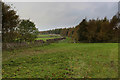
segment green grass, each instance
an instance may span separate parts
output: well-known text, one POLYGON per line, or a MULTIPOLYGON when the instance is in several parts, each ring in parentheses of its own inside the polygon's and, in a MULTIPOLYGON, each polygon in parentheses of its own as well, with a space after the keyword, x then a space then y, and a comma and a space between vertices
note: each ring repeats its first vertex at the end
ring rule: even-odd
POLYGON ((18 50, 10 51, 3 51, 3 71, 2 69, 3 74, 3 78, 7 77, 8 78, 43 78, 47 77, 54 78, 72 78, 70 77, 77 78, 81 78, 85 77, 92 78, 116 78, 118 73, 117 74, 118 70, 117 64, 118 60, 118 44, 116 43, 67 43, 67 41, 70 41, 70 40, 68 37, 66 42, 66 39, 58 43, 52 43, 52 44, 41 47, 36 47, 18 50))
POLYGON ((47 34, 40 34, 37 36, 41 37, 45 37, 46 36, 47 37, 51 35, 47 34))
POLYGON ((39 37, 34 40, 42 40, 46 41, 48 39, 60 38, 60 36, 56 35, 49 35, 45 34, 41 34, 37 36, 39 37))
POLYGON ((47 39, 51 39, 58 38, 60 37, 50 37, 48 38, 37 38, 34 40, 41 40, 46 41, 47 39))

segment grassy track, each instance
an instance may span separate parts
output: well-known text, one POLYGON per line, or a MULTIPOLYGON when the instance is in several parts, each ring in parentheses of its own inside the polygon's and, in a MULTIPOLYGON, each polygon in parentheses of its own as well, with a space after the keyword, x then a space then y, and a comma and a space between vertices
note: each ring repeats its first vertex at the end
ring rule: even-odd
POLYGON ((81 78, 85 77, 92 78, 113 78, 117 77, 118 72, 117 74, 118 50, 118 44, 116 43, 64 43, 67 41, 62 41, 59 43, 55 43, 41 47, 37 47, 29 48, 24 50, 6 51, 3 52, 3 68, 2 73, 3 71, 3 77, 12 78, 19 78, 23 77, 24 78, 42 78, 47 77, 58 78, 56 77, 63 78, 71 78, 69 77, 77 78, 81 78), (5 55, 7 54, 8 56, 5 55))

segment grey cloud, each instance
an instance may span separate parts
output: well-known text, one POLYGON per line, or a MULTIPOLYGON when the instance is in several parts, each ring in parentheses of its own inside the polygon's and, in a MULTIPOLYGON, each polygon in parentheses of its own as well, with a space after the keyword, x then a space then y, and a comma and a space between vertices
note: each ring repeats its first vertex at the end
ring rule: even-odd
MULTIPOLYGON (((117 3, 109 2, 62 2, 64 3, 60 2, 44 2, 46 3, 38 2, 33 2, 35 3, 27 2, 16 2, 12 3, 16 8, 15 8, 20 16, 20 18, 29 19, 29 18, 34 22, 35 22, 37 28, 38 26, 39 30, 45 30, 63 27, 72 27, 80 23, 81 20, 86 17, 89 19, 94 18, 98 18, 96 17, 102 18, 106 16, 108 16, 106 17, 110 19, 111 17, 112 19, 112 16, 116 14, 118 9, 117 8, 117 3)), ((11 4, 11 3, 9 3, 7 4, 11 4)))

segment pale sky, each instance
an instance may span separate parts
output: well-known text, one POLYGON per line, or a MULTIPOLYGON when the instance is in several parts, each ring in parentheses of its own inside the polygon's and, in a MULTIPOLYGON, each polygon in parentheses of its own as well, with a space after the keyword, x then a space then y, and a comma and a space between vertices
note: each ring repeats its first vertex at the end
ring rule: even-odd
POLYGON ((13 6, 17 12, 21 19, 29 19, 35 23, 37 28, 41 31, 52 29, 58 28, 62 28, 66 27, 66 28, 75 26, 80 23, 82 19, 86 17, 87 19, 98 18, 96 17, 102 18, 106 16, 109 20, 110 19, 118 12, 118 3, 116 2, 12 2, 7 4, 13 4, 13 6))

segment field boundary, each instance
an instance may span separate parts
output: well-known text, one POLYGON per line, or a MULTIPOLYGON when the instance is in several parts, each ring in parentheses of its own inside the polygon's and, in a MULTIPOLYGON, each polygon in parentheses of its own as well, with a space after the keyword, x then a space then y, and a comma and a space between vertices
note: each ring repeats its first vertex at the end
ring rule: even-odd
POLYGON ((60 41, 60 40, 67 39, 65 38, 57 38, 53 39, 47 39, 46 41, 40 40, 36 40, 33 42, 23 42, 19 43, 21 42, 17 43, 13 42, 15 43, 4 43, 2 44, 2 48, 3 50, 7 50, 11 49, 9 50, 16 49, 26 47, 40 46, 43 46, 44 44, 48 44, 60 41))

